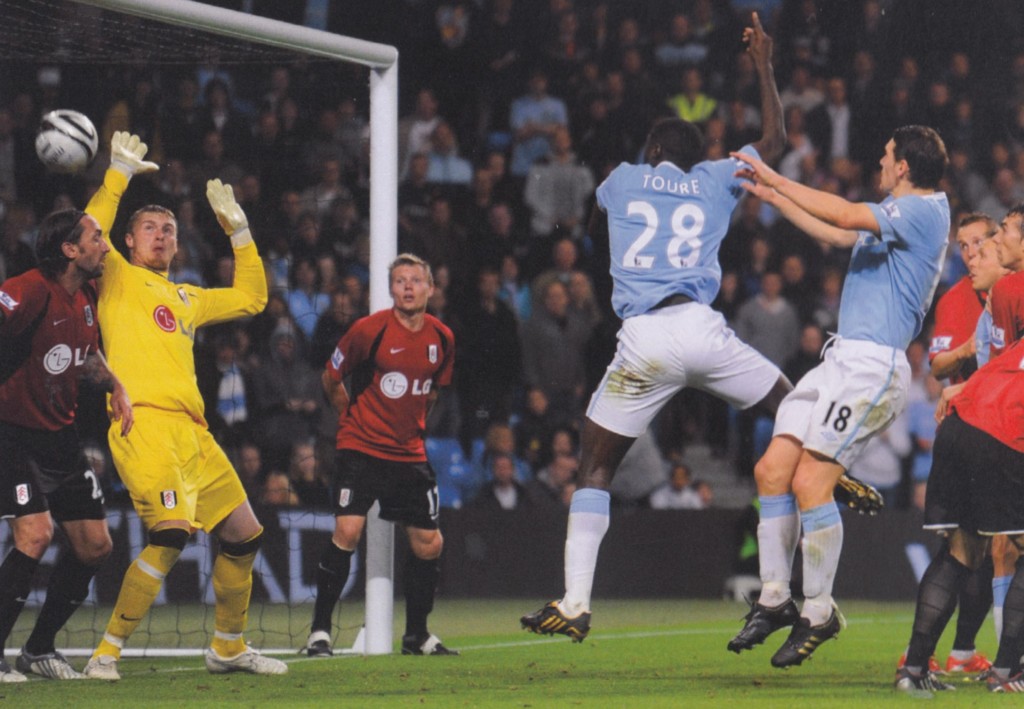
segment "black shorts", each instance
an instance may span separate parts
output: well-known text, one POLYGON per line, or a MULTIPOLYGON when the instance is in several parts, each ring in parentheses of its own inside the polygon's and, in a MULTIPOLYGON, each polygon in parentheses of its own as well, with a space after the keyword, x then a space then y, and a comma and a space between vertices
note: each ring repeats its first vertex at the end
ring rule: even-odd
POLYGON ((74 425, 55 431, 31 429, 0 422, 0 517, 17 517, 49 511, 57 522, 91 519, 105 519, 104 499, 100 483, 83 453, 74 425))
POLYGON ((344 449, 336 452, 334 473, 332 483, 332 505, 335 516, 366 516, 375 501, 380 501, 380 518, 420 529, 438 529, 439 500, 435 474, 427 462, 400 462, 377 458, 358 451, 344 449))
POLYGON ((944 420, 937 432, 933 448, 933 461, 927 484, 924 527, 928 529, 952 529, 958 527, 970 532, 988 535, 1024 533, 1024 459, 1024 454, 1009 447, 997 439, 965 422, 954 413, 944 420))

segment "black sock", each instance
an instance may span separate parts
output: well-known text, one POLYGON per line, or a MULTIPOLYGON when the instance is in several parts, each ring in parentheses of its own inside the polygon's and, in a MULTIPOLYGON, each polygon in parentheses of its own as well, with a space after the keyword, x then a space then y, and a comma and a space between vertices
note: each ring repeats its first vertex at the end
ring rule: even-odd
POLYGON ((991 557, 986 557, 985 562, 976 570, 972 572, 965 582, 959 598, 958 613, 955 639, 952 648, 956 651, 970 651, 975 649, 975 639, 988 614, 992 604, 992 583, 993 569, 991 557))
POLYGON ((423 639, 428 635, 427 626, 427 617, 433 609, 434 599, 439 572, 439 563, 437 559, 423 560, 418 558, 410 552, 406 561, 404 582, 406 606, 406 626, 405 635, 423 639))
POLYGON ((929 659, 955 608, 961 587, 971 571, 949 553, 948 545, 944 545, 926 570, 919 587, 913 630, 906 660, 907 667, 927 667, 929 659))
POLYGON ((59 563, 53 571, 47 590, 45 601, 32 632, 25 645, 25 650, 34 656, 54 652, 56 634, 79 607, 88 595, 89 584, 99 567, 84 564, 69 550, 63 554, 59 563))
POLYGON ((1003 623, 998 652, 994 663, 995 667, 1002 669, 1009 669, 1011 677, 1020 670, 1020 660, 1024 647, 1021 635, 1024 631, 1024 555, 1017 560, 1013 577, 1003 607, 1003 623))
POLYGON ((32 578, 40 562, 12 547, 0 568, 0 653, 4 646, 24 606, 31 588, 32 578))
POLYGON ((341 549, 332 542, 329 543, 322 556, 316 573, 317 589, 312 626, 312 630, 330 632, 332 627, 332 616, 339 597, 348 579, 351 559, 353 552, 341 549))

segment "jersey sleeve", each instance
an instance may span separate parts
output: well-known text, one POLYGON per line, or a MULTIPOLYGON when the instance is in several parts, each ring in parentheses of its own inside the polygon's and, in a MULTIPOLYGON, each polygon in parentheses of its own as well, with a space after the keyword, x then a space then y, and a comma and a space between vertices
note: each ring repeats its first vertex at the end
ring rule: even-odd
POLYGON ((629 169, 630 164, 623 162, 610 173, 597 188, 595 195, 597 204, 603 211, 608 212, 610 204, 614 204, 619 193, 618 185, 620 184, 622 174, 629 169))
POLYGON ((266 278, 262 260, 254 243, 250 243, 234 250, 235 268, 233 285, 229 288, 201 290, 196 325, 200 326, 256 314, 262 311, 266 304, 268 296, 266 278))
POLYGON ((993 336, 991 346, 991 357, 995 358, 1016 341, 1024 334, 1024 288, 1021 279, 1013 278, 1004 278, 997 282, 992 290, 991 299, 992 328, 993 336))
POLYGON ((896 199, 888 199, 879 204, 867 203, 879 226, 879 236, 884 242, 904 244, 909 246, 927 241, 938 229, 943 235, 948 232, 949 224, 940 225, 926 199, 914 194, 896 199))
POLYGON ((456 349, 454 335, 449 331, 445 333, 449 340, 449 345, 446 351, 440 367, 435 377, 437 385, 443 387, 450 386, 452 382, 456 349))
POLYGON ((977 324, 977 318, 972 318, 968 312, 962 307, 961 298, 961 288, 955 286, 939 299, 936 305, 932 337, 929 349, 929 361, 934 360, 935 356, 941 353, 958 347, 974 335, 977 324))
POLYGON ((129 179, 118 170, 108 169, 105 174, 103 183, 90 200, 84 211, 96 219, 103 233, 103 237, 111 247, 104 263, 104 277, 98 280, 98 287, 102 288, 105 284, 117 280, 127 262, 121 253, 114 246, 110 233, 113 226, 120 201, 129 183, 129 179))
POLYGON ((365 359, 367 351, 366 329, 363 322, 357 322, 340 339, 326 365, 326 370, 334 381, 340 381, 365 359))
POLYGON ((22 278, 8 280, 0 286, 0 310, 3 314, 3 319, 0 323, 0 335, 7 337, 14 337, 26 331, 40 316, 47 301, 47 290, 44 284, 39 281, 22 278))
MULTIPOLYGON (((716 182, 724 187, 737 199, 743 195, 742 183, 746 180, 735 175, 737 171, 745 167, 745 163, 735 158, 728 158, 706 162, 707 171, 714 176, 716 182)), ((761 160, 761 156, 753 145, 747 144, 738 151, 761 160)))

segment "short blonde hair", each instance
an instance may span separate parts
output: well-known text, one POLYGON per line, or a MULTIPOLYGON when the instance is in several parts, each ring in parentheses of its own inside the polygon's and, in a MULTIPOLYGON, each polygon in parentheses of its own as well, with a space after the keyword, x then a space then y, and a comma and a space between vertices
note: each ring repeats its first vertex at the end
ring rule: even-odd
POLYGON ((391 281, 394 270, 400 266, 418 266, 423 268, 427 276, 427 279, 430 285, 434 284, 433 276, 430 264, 420 257, 412 253, 407 252, 398 255, 391 263, 388 268, 389 282, 391 281))

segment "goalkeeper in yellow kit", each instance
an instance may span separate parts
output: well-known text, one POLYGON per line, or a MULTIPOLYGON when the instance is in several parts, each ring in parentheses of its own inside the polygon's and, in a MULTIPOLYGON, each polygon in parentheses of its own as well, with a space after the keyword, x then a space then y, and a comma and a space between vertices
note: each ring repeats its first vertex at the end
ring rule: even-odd
MULTIPOLYGON (((231 239, 235 260, 235 278, 231 288, 209 289, 171 283, 166 277, 177 248, 177 222, 171 210, 151 204, 130 216, 125 239, 130 258, 125 259, 112 248, 100 283, 99 320, 111 368, 135 397, 135 427, 127 437, 112 429, 108 440, 116 467, 148 532, 148 543, 126 572, 116 604, 103 638, 84 670, 87 678, 120 680, 118 665, 122 648, 151 605, 193 531, 202 529, 218 537, 219 549, 211 575, 216 599, 214 639, 206 653, 206 667, 214 673, 284 674, 288 669, 282 661, 262 656, 247 646, 242 638, 252 585, 252 569, 262 531, 235 470, 208 430, 195 376, 193 342, 197 327, 260 313, 268 300, 263 265, 248 228, 246 216, 236 202, 231 187, 213 179, 207 185, 207 197, 219 223, 231 239)), ((117 132, 111 142, 111 163, 102 186, 86 207, 108 237, 121 198, 133 174, 157 170, 157 164, 143 161, 148 147, 132 134, 117 132)))

